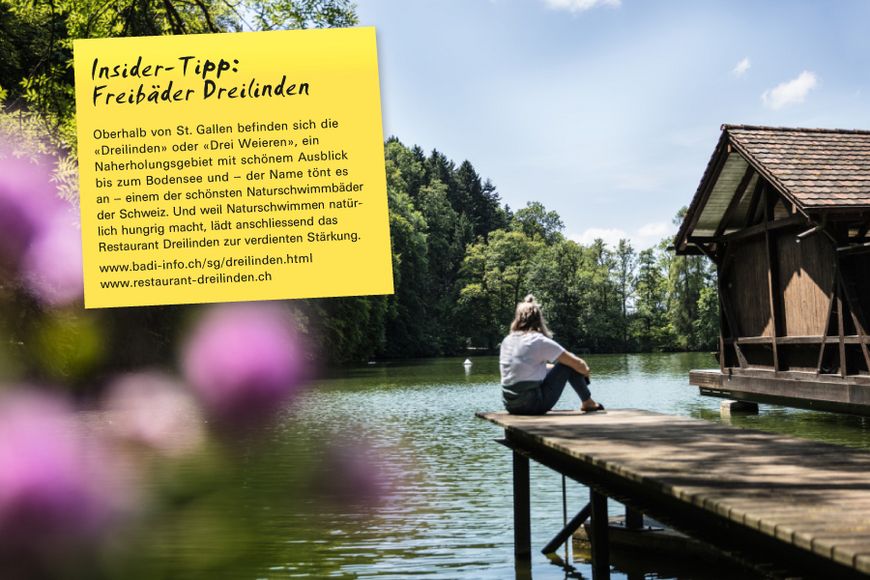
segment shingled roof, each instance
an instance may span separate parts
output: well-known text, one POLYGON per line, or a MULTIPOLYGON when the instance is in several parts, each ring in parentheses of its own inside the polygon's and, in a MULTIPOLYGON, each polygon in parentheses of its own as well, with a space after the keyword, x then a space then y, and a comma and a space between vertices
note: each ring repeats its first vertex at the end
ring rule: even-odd
POLYGON ((790 197, 806 210, 848 206, 870 207, 870 131, 819 129, 782 128, 736 125, 724 125, 723 129, 728 135, 733 146, 782 193, 790 197))
POLYGON ((801 213, 808 216, 834 210, 860 211, 870 209, 870 131, 770 127, 742 125, 722 125, 722 134, 699 185, 676 239, 677 250, 685 249, 690 236, 711 236, 715 233, 730 231, 745 219, 750 208, 750 193, 762 177, 801 213))

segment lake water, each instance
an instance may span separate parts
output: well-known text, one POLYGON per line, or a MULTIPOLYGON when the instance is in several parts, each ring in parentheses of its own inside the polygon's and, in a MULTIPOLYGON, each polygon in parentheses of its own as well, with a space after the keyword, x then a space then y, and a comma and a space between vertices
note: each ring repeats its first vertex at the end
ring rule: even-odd
MULTIPOLYGON (((365 445, 378 477, 385 482, 383 501, 373 510, 340 510, 314 518, 290 514, 277 515, 275 544, 294 543, 305 549, 288 550, 285 562, 277 550, 270 553, 274 564, 260 574, 261 578, 320 577, 355 578, 405 578, 415 575, 436 579, 497 579, 514 577, 512 517, 511 453, 493 441, 503 434, 501 429, 475 417, 474 411, 501 410, 496 357, 477 357, 469 370, 462 365, 463 359, 438 359, 373 365, 344 371, 340 376, 320 381, 302 400, 286 436, 317 441, 336 436, 365 445)), ((689 369, 716 366, 710 353, 587 356, 593 372, 592 395, 609 408, 639 408, 720 422, 719 399, 703 397, 687 381, 689 369)), ((732 424, 861 447, 870 447, 870 424, 863 418, 762 406, 758 416, 735 417, 732 424)), ((562 476, 532 463, 532 505, 533 577, 537 579, 591 577, 591 568, 582 561, 573 562, 573 573, 551 563, 537 551, 562 527, 562 476)), ((631 559, 614 572, 613 578, 722 578, 722 574, 695 562, 679 569, 631 559)), ((568 480, 569 518, 586 503, 586 488, 568 480)), ((292 452, 269 458, 276 474, 293 473, 295 466, 292 452)), ((575 409, 580 402, 568 386, 557 408, 575 409)), ((622 508, 611 501, 613 514, 622 508)))

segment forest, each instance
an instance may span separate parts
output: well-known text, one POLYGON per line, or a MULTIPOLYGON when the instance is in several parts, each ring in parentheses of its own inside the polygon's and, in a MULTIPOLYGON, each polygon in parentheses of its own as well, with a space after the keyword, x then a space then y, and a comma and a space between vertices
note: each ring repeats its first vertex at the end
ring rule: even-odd
MULTIPOLYGON (((308 301, 304 308, 310 320, 321 320, 321 332, 337 361, 461 354, 470 349, 488 353, 497 347, 510 322, 516 303, 532 292, 543 306, 556 339, 579 352, 608 353, 714 349, 718 334, 718 302, 714 271, 704 258, 676 256, 668 248, 670 237, 656 246, 638 251, 625 239, 612 248, 600 239, 586 246, 564 237, 565 226, 558 213, 533 200, 515 211, 504 203, 491 180, 482 179, 468 160, 457 165, 437 149, 427 155, 419 146, 408 147, 394 137, 386 141, 385 150, 395 282, 395 295, 308 301)), ((576 192, 579 197, 594 193, 576 192)))
MULTIPOLYGON (((533 199, 518 209, 504 204, 495 184, 479 175, 470 161, 454 162, 444 152, 403 144, 396 136, 384 143, 395 287, 394 295, 293 301, 297 323, 330 364, 394 358, 442 356, 494 351, 506 330, 517 301, 532 292, 543 305, 556 339, 575 351, 597 353, 714 349, 718 334, 718 305, 714 272, 704 258, 676 256, 667 250, 669 239, 652 248, 638 250, 626 239, 611 248, 600 239, 587 246, 568 239, 560 215, 533 199)), ((356 20, 353 4, 345 0, 279 0, 233 4, 207 0, 194 2, 119 2, 100 9, 93 3, 64 0, 57 2, 0 2, 0 99, 3 105, 0 128, 33 151, 55 155, 55 181, 62 196, 76 202, 75 132, 71 48, 73 38, 354 25, 356 20)), ((144 309, 120 309, 100 314, 66 313, 77 320, 100 319, 89 326, 100 329, 113 366, 163 362, 169 356, 176 327, 185 319, 185 307, 159 307, 144 309)), ((598 195, 593 191, 571 192, 578 199, 598 195)), ((523 198, 523 192, 511 192, 511 198, 523 198)))

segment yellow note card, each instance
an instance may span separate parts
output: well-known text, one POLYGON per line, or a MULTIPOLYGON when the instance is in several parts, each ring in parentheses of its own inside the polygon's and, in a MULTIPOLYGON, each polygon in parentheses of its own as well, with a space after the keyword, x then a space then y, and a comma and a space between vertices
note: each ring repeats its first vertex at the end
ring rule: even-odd
POLYGON ((375 32, 374 27, 154 37, 76 40, 74 46, 82 235, 86 308, 382 294, 393 293, 392 271, 375 32))

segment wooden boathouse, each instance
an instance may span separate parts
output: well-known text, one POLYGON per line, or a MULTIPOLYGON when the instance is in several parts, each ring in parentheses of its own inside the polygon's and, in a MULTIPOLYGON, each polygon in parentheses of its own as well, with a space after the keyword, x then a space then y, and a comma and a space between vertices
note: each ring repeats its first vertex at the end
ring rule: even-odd
POLYGON ((870 318, 870 131, 782 128, 723 124, 722 133, 675 240, 677 254, 707 256, 717 267, 720 304, 719 370, 691 371, 689 380, 705 394, 746 400, 870 415, 870 318))

